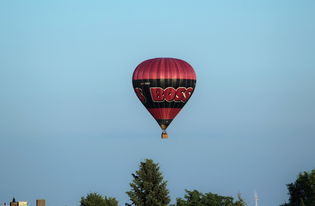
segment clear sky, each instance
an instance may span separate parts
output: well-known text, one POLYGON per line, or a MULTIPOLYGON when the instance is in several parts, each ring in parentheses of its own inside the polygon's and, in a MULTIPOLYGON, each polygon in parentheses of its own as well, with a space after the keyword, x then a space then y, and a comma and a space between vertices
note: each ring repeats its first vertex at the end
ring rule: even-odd
POLYGON ((80 197, 90 192, 96 192, 117 198, 122 206, 128 199, 127 192, 132 178, 131 173, 137 169, 140 161, 150 157, 159 164, 170 189, 172 203, 178 197, 183 197, 185 189, 197 189, 201 191, 235 196, 239 191, 249 204, 253 206, 253 195, 256 190, 260 198, 260 206, 276 206, 287 200, 286 184, 294 181, 299 172, 315 169, 315 20, 315 1, 273 0, 247 0, 187 1, 181 0, 139 1, 64 0, 44 1, 1 0, 0 6, 0 203, 9 202, 14 196, 18 200, 28 200, 30 206, 34 206, 36 198, 45 198, 48 206, 78 206, 80 197), (141 61, 156 57, 174 57, 186 60, 194 67, 197 74, 197 86, 193 96, 168 129, 170 139, 160 140, 160 128, 139 101, 133 91, 131 77, 134 69, 141 61))

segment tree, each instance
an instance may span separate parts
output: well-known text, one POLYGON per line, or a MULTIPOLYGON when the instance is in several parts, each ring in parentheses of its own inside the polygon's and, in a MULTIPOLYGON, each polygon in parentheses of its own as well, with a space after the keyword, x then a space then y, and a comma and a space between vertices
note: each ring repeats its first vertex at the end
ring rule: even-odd
POLYGON ((235 206, 246 206, 246 203, 243 198, 242 198, 240 193, 238 193, 237 198, 238 196, 238 200, 235 202, 235 206))
POLYGON ((286 203, 281 206, 314 206, 315 204, 315 169, 310 172, 311 173, 304 172, 299 174, 295 182, 293 183, 287 184, 287 186, 289 193, 290 197, 289 198, 289 203, 286 203))
POLYGON ((101 195, 97 193, 90 193, 85 197, 81 197, 80 206, 118 206, 118 202, 115 198, 109 197, 104 197, 101 195))
POLYGON ((168 205, 170 201, 169 192, 167 188, 167 181, 164 181, 162 174, 159 170, 160 170, 159 166, 150 159, 146 159, 145 161, 140 163, 139 168, 136 172, 132 174, 134 180, 130 183, 131 191, 126 192, 133 204, 126 204, 126 205, 147 206, 164 206, 168 205))
POLYGON ((221 196, 216 194, 210 193, 206 193, 204 194, 196 190, 190 191, 185 189, 186 193, 184 199, 180 198, 177 198, 176 203, 176 204, 172 206, 245 206, 246 204, 239 194, 238 195, 238 200, 234 201, 233 197, 225 196, 221 196))

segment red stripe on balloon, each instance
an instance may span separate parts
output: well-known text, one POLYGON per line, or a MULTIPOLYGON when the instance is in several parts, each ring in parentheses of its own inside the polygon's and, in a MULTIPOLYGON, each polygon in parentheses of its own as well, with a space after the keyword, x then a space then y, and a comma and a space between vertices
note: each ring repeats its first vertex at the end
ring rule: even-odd
POLYGON ((154 59, 150 59, 143 62, 138 65, 133 74, 133 80, 146 79, 189 79, 196 80, 196 75, 194 70, 191 65, 190 65, 186 62, 182 60, 174 58, 156 58, 154 59))
POLYGON ((152 115, 155 119, 174 119, 176 115, 180 112, 181 108, 148 108, 148 110, 152 115))

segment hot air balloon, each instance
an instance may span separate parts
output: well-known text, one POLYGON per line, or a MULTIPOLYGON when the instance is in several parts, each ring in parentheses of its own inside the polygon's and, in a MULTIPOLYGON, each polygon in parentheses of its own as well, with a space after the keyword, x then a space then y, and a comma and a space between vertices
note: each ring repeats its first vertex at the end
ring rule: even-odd
POLYGON ((166 130, 172 121, 188 101, 193 93, 196 83, 196 75, 194 69, 186 62, 182 60, 174 58, 155 58, 144 61, 137 66, 133 74, 132 81, 135 92, 138 98, 155 119, 163 131, 161 135, 162 139, 168 138, 166 130))

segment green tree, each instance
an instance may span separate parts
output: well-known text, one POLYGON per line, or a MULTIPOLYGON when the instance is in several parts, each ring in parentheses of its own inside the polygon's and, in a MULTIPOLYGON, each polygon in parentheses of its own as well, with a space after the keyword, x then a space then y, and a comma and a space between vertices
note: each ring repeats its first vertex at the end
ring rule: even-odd
POLYGON ((131 189, 130 191, 126 192, 133 204, 126 204, 126 205, 147 206, 164 206, 168 205, 170 201, 169 192, 167 188, 167 181, 164 181, 159 166, 150 159, 146 159, 145 161, 140 163, 139 168, 136 172, 132 174, 134 180, 130 183, 131 189))
POLYGON ((289 198, 289 203, 286 203, 281 206, 314 206, 315 204, 315 169, 310 172, 304 172, 299 174, 295 182, 287 185, 290 197, 289 198))
POLYGON ((245 206, 246 204, 239 194, 238 196, 238 200, 236 201, 235 202, 233 197, 225 196, 221 196, 216 194, 210 193, 206 193, 204 194, 196 190, 191 191, 187 190, 186 191, 186 195, 185 193, 184 199, 180 198, 177 198, 176 203, 176 204, 172 206, 245 206))
POLYGON ((85 197, 81 197, 80 204, 80 206, 118 206, 118 202, 115 198, 109 197, 104 197, 101 195, 97 193, 90 193, 85 197))
POLYGON ((240 193, 237 195, 238 199, 234 204, 236 205, 234 206, 246 206, 246 203, 243 198, 242 198, 240 193))

